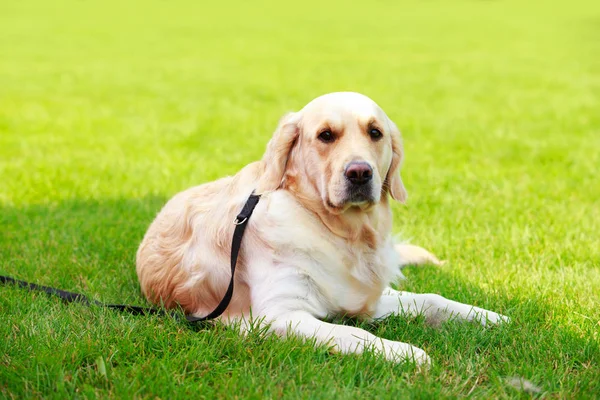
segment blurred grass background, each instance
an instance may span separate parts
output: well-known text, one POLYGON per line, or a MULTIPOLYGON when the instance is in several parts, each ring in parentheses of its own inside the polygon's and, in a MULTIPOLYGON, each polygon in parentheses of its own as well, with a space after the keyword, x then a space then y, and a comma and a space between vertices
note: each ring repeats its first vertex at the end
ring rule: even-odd
POLYGON ((226 175, 259 158, 280 116, 329 91, 360 91, 378 102, 403 131, 406 155, 402 174, 409 193, 408 207, 394 207, 397 233, 451 261, 447 268, 409 269, 406 290, 436 293, 508 314, 515 323, 495 330, 451 323, 436 331, 417 319, 398 318, 367 328, 385 337, 409 342, 427 350, 436 362, 430 371, 420 372, 364 356, 343 358, 301 343, 251 337, 241 339, 225 328, 197 332, 172 321, 130 317, 96 309, 86 309, 11 288, 0 288, 1 335, 0 394, 4 397, 288 397, 509 397, 525 395, 507 383, 512 376, 524 377, 540 387, 540 396, 579 398, 599 396, 600 188, 597 177, 600 155, 600 3, 590 0, 565 2, 469 1, 278 2, 56 1, 1 2, 0 7, 0 273, 89 294, 104 301, 143 303, 135 277, 134 252, 153 216, 169 197, 182 189, 226 175), (107 365, 103 375, 98 358, 107 365))

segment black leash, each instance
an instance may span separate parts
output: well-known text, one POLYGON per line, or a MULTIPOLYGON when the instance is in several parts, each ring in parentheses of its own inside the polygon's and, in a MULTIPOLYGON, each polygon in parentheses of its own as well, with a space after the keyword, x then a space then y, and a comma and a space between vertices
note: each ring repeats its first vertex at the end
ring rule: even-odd
POLYGON ((246 202, 243 208, 234 221, 236 226, 232 237, 231 260, 231 277, 229 285, 225 295, 217 307, 208 315, 204 317, 185 316, 188 322, 197 322, 209 320, 216 318, 222 314, 228 306, 232 298, 234 286, 234 276, 238 257, 241 246, 242 239, 249 220, 257 204, 260 199, 260 195, 255 195, 253 191, 246 202))
MULTIPOLYGON (((234 279, 238 256, 241 246, 243 236, 249 220, 254 210, 260 199, 260 195, 255 195, 254 190, 247 200, 243 208, 234 221, 235 227, 232 239, 231 258, 231 276, 228 288, 223 298, 216 308, 207 316, 201 317, 186 316, 186 320, 191 323, 201 322, 217 318, 226 310, 232 298, 234 287, 234 279)), ((85 305, 94 305, 126 312, 135 315, 166 315, 164 310, 154 308, 117 304, 106 304, 95 300, 91 300, 83 294, 71 292, 18 280, 8 276, 0 276, 0 284, 4 285, 11 284, 33 291, 42 291, 52 296, 56 296, 68 303, 73 302, 79 302, 85 305)))
POLYGON ((163 310, 130 305, 110 304, 105 304, 95 300, 91 300, 83 294, 65 291, 63 290, 24 281, 18 280, 8 276, 0 276, 0 284, 6 285, 11 284, 33 291, 42 291, 52 296, 56 296, 69 303, 72 302, 79 302, 85 305, 95 305, 127 312, 136 315, 159 314, 164 314, 163 310))

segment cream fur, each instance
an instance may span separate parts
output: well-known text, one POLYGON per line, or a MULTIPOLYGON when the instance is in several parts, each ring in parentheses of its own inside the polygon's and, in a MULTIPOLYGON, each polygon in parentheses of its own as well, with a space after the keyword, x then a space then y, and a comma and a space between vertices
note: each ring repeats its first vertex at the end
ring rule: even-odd
POLYGON ((452 316, 485 324, 501 322, 507 318, 493 312, 451 301, 437 295, 396 292, 388 286, 401 276, 399 267, 406 264, 439 263, 437 258, 420 247, 404 244, 394 245, 391 235, 392 221, 389 199, 404 202, 406 192, 399 173, 402 155, 400 134, 396 126, 371 99, 356 93, 333 93, 316 98, 300 111, 283 117, 261 161, 250 164, 234 176, 192 188, 178 194, 166 204, 149 228, 137 252, 137 271, 143 293, 152 301, 170 307, 180 304, 186 312, 198 316, 206 315, 214 309, 224 294, 230 278, 229 261, 234 218, 251 192, 256 189, 262 197, 249 223, 241 250, 233 299, 221 320, 231 324, 259 317, 276 333, 282 336, 292 334, 316 340, 344 353, 357 353, 369 348, 394 362, 412 358, 418 363, 428 363, 426 352, 408 344, 381 339, 359 328, 327 323, 321 320, 338 314, 366 318, 382 318, 391 314, 406 313, 446 319, 452 316), (352 200, 348 181, 344 175, 345 167, 352 161, 366 162, 374 170, 367 199, 352 200), (336 137, 332 143, 325 143, 318 137, 325 129, 336 137), (368 133, 377 128, 383 136, 376 140, 368 133))

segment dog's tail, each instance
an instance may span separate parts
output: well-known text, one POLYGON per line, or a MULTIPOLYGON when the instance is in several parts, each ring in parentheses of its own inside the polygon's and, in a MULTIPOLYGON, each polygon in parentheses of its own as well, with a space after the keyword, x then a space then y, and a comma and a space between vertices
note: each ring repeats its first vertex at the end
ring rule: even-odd
POLYGON ((400 268, 403 268, 407 266, 432 265, 440 266, 446 264, 446 261, 441 261, 433 254, 421 247, 405 243, 396 243, 395 247, 400 259, 400 268))

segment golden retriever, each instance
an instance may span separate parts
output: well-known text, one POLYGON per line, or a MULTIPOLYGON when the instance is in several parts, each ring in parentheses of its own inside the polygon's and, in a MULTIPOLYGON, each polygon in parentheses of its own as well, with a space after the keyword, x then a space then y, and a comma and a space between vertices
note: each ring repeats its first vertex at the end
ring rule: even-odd
POLYGON ((235 276, 235 288, 231 302, 220 320, 229 324, 247 323, 250 319, 263 321, 271 331, 283 336, 291 334, 317 341, 343 353, 360 353, 367 348, 394 362, 411 359, 420 364, 430 361, 424 351, 405 343, 383 339, 356 327, 328 323, 322 320, 339 315, 376 319, 399 313, 446 319, 453 317, 493 324, 508 320, 504 316, 479 308, 455 302, 433 294, 416 294, 395 291, 388 286, 401 277, 400 267, 408 264, 439 263, 437 258, 420 247, 393 243, 390 199, 404 203, 407 194, 399 173, 403 152, 399 130, 375 102, 359 93, 341 92, 318 97, 298 112, 285 115, 281 120, 261 160, 248 165, 235 175, 186 190, 170 200, 152 223, 137 252, 137 272, 143 293, 152 302, 169 307, 179 305, 189 314, 200 316, 210 313, 222 299, 230 280, 229 260, 234 219, 252 191, 262 195, 246 231, 235 276))

